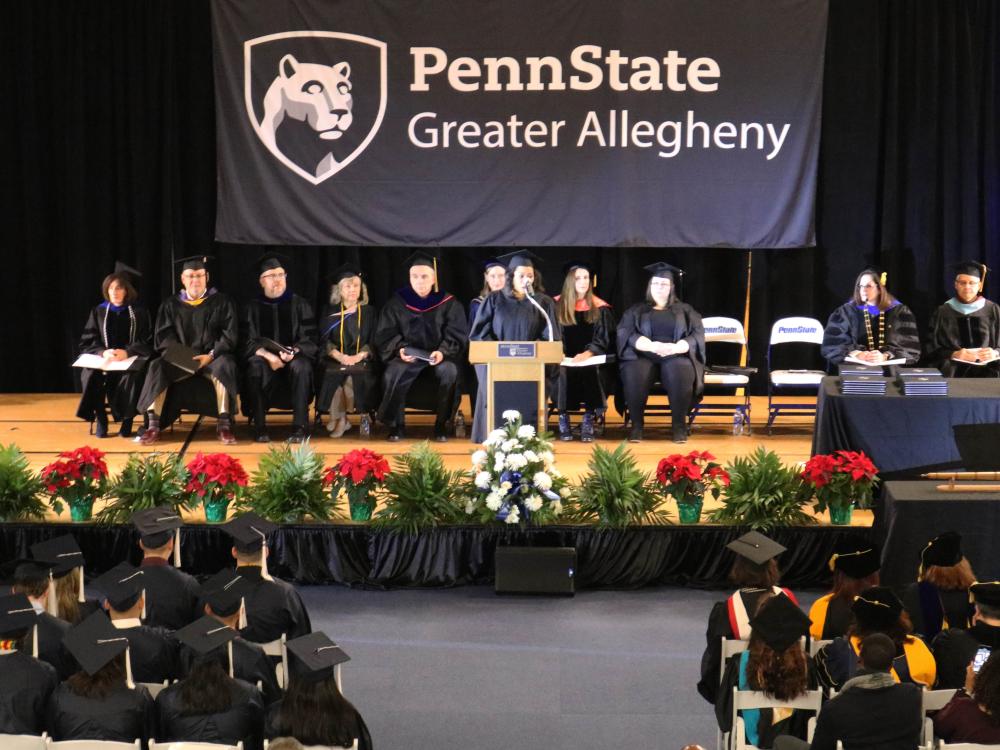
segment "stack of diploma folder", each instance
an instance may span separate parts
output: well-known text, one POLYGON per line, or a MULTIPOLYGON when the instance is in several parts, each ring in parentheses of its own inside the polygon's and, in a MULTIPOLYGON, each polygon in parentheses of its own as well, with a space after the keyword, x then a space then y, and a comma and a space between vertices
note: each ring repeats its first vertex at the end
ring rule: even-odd
POLYGON ((841 374, 841 393, 849 395, 884 395, 886 391, 887 379, 880 374, 841 374))
POLYGON ((920 395, 930 395, 937 396, 948 395, 948 382, 943 376, 940 371, 932 368, 899 368, 897 375, 897 381, 903 396, 920 395))

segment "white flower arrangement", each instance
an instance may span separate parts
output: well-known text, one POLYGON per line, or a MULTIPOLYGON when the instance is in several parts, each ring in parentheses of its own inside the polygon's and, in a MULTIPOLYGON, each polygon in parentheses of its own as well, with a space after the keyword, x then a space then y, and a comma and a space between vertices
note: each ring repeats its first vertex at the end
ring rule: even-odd
POLYGON ((553 521, 562 513, 564 505, 573 496, 568 481, 554 467, 555 458, 549 436, 538 432, 530 425, 523 424, 520 413, 509 410, 503 413, 505 426, 492 431, 483 445, 472 453, 471 460, 473 468, 468 474, 466 513, 484 523, 501 521, 507 524, 543 523, 553 521))

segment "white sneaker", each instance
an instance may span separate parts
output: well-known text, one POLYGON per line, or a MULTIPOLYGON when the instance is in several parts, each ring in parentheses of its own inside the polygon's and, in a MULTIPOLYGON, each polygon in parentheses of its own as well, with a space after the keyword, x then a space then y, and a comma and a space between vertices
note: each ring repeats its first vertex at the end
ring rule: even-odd
POLYGON ((345 433, 351 429, 352 425, 345 415, 335 425, 334 429, 330 430, 330 436, 333 438, 341 438, 345 433))

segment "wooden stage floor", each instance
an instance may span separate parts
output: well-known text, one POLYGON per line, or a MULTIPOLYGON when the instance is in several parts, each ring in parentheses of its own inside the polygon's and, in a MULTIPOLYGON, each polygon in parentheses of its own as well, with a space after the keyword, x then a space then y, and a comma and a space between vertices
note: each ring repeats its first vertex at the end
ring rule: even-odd
MULTIPOLYGON (((225 447, 216 440, 214 420, 186 416, 164 433, 158 445, 148 448, 116 435, 117 425, 111 424, 112 436, 101 440, 88 433, 88 425, 75 417, 78 394, 0 394, 0 444, 15 443, 26 453, 33 467, 39 469, 57 457, 57 453, 89 444, 105 452, 110 472, 117 472, 132 452, 175 451, 191 457, 198 452, 226 452, 239 458, 249 473, 256 469, 261 455, 267 452, 269 446, 253 442, 245 419, 241 419, 236 428, 237 445, 225 447)), ((687 445, 674 445, 669 439, 669 426, 660 418, 648 418, 645 441, 629 446, 643 468, 652 472, 662 456, 694 450, 709 451, 724 463, 737 456, 750 453, 759 445, 777 453, 785 462, 801 462, 809 459, 812 437, 813 417, 781 415, 771 435, 766 434, 767 397, 752 397, 753 434, 734 437, 731 432, 732 420, 721 417, 699 417, 687 445)), ((370 440, 357 437, 357 425, 341 439, 331 439, 324 430, 313 435, 312 446, 331 464, 350 449, 368 447, 390 457, 406 452, 416 443, 431 437, 432 417, 408 417, 407 439, 397 443, 387 442, 384 429, 379 427, 370 440)), ((592 444, 612 448, 627 437, 620 416, 609 409, 605 436, 593 444, 554 441, 558 468, 574 480, 586 472, 592 444)), ((432 443, 449 469, 467 469, 474 446, 469 439, 452 438, 446 443, 432 443)), ((284 439, 290 431, 290 416, 274 415, 269 418, 269 434, 276 442, 284 439)), ((853 525, 870 526, 873 520, 870 511, 856 511, 853 525)), ((467 398, 463 403, 463 414, 470 415, 467 398)), ((829 523, 825 515, 816 519, 822 524, 829 523)), ((713 506, 710 498, 705 508, 713 506)))

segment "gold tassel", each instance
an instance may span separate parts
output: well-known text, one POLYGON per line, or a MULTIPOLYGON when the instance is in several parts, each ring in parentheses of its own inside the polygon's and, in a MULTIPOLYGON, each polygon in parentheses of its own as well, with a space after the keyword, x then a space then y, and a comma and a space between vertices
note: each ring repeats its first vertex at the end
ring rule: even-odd
POLYGON ((173 555, 173 563, 176 568, 181 568, 180 532, 180 528, 179 527, 175 529, 173 555))
POLYGON ((55 583, 51 570, 50 569, 48 589, 46 604, 46 611, 51 615, 58 618, 58 606, 55 583))
POLYGON ((245 598, 241 598, 239 614, 238 626, 241 631, 246 628, 248 623, 247 618, 245 603, 245 598))
POLYGON ((988 269, 985 264, 981 264, 982 273, 980 285, 980 294, 984 288, 988 269))
POLYGON ((885 287, 886 285, 887 277, 887 273, 883 271, 880 276, 880 286, 885 287))
POLYGON ((828 567, 831 572, 835 571, 835 563, 839 556, 838 554, 834 553, 831 557, 828 562, 828 567))
POLYGON ((435 293, 439 292, 438 277, 437 261, 436 257, 433 257, 432 260, 435 276, 434 285, 434 289, 435 293))

